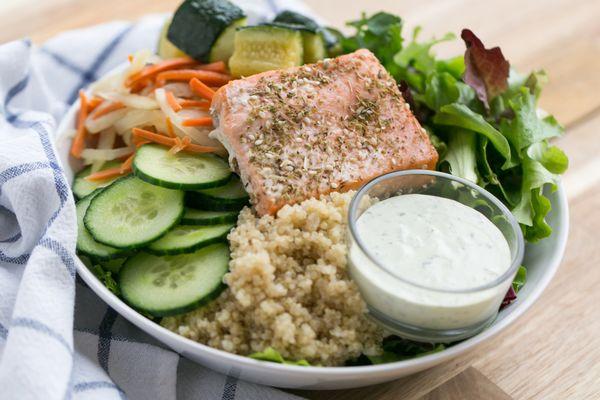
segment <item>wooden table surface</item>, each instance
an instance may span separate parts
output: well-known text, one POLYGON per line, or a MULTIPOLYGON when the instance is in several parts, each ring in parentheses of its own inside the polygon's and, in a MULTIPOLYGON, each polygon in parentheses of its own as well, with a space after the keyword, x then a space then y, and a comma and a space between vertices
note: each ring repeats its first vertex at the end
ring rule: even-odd
MULTIPOLYGON (((335 26, 342 26, 345 21, 355 18, 363 11, 385 10, 404 16, 407 31, 416 25, 423 25, 422 37, 439 36, 448 31, 458 33, 464 27, 469 27, 479 35, 487 46, 500 45, 512 65, 523 71, 545 68, 551 79, 543 94, 541 106, 556 116, 568 133, 557 142, 570 156, 570 168, 563 178, 570 204, 571 229, 566 254, 558 273, 537 303, 509 329, 471 353, 432 369, 394 382, 356 390, 328 392, 298 392, 304 396, 316 399, 540 399, 600 399, 600 248, 596 236, 600 231, 600 1, 596 0, 378 0, 360 1, 338 0, 306 0, 335 26)), ((133 19, 144 13, 173 10, 178 1, 118 0, 89 1, 85 0, 2 0, 0 6, 0 43, 28 35, 38 44, 60 31, 116 19, 133 19)), ((462 51, 459 41, 453 44, 439 46, 438 54, 450 55, 462 51)))

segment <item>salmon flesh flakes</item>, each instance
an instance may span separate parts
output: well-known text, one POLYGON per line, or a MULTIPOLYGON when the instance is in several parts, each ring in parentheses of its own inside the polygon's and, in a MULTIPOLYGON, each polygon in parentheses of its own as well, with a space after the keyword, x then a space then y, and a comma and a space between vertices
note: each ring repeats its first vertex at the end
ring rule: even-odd
POLYGON ((396 83, 369 50, 359 50, 354 53, 300 67, 267 72, 231 82, 218 91, 213 99, 212 114, 219 128, 212 134, 229 149, 231 166, 240 174, 257 212, 261 215, 274 213, 285 204, 292 204, 333 191, 343 191, 355 188, 378 175, 396 170, 413 169, 433 169, 437 161, 437 153, 401 95, 396 83))

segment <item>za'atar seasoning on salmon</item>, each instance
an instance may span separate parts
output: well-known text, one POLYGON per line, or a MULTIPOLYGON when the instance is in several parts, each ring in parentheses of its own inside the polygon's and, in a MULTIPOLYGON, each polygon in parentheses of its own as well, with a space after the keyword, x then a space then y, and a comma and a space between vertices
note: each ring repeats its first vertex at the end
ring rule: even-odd
POLYGON ((343 191, 355 188, 378 175, 397 170, 414 169, 434 169, 438 156, 425 131, 419 124, 404 100, 394 80, 371 52, 363 49, 350 54, 304 66, 262 73, 231 82, 217 91, 213 99, 211 110, 216 128, 212 136, 222 142, 229 152, 231 166, 240 176, 258 214, 272 214, 286 204, 292 204, 333 191, 343 191))

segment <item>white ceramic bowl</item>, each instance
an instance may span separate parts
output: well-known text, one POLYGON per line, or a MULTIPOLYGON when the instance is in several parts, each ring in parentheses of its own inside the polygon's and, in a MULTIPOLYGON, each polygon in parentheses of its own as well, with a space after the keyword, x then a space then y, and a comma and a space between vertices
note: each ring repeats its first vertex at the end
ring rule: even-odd
MULTIPOLYGON (((567 200, 563 189, 560 185, 558 191, 550 195, 553 208, 548 220, 553 229, 553 234, 548 238, 535 245, 527 244, 524 262, 528 270, 527 283, 520 292, 517 300, 500 312, 494 323, 487 329, 475 336, 441 352, 400 362, 370 366, 346 367, 310 367, 292 366, 259 361, 212 348, 175 334, 141 315, 113 294, 82 264, 77 265, 77 272, 95 293, 125 318, 147 333, 187 358, 220 372, 238 377, 244 380, 284 388, 313 389, 337 389, 359 387, 389 381, 427 369, 464 353, 481 343, 490 339, 512 323, 526 311, 536 301, 555 273, 561 261, 566 245, 569 225, 567 200)), ((67 113, 57 130, 56 145, 59 156, 68 179, 72 181, 74 173, 79 169, 79 164, 69 157, 70 139, 68 133, 73 129, 79 104, 75 103, 67 113)))

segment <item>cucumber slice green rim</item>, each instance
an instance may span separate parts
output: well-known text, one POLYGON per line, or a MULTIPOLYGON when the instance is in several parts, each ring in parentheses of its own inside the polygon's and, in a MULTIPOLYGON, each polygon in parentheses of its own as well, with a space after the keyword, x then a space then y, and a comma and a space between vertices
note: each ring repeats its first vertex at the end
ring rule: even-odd
POLYGON ((196 250, 214 243, 225 241, 228 233, 232 229, 234 225, 232 223, 208 226, 186 225, 180 225, 173 228, 168 233, 146 247, 147 252, 158 255, 170 255, 188 253, 194 252, 196 250))
MULTIPOLYGON (((95 190, 99 188, 108 186, 118 178, 105 180, 103 181, 91 182, 85 179, 85 178, 91 174, 91 166, 88 166, 76 174, 73 182, 72 189, 74 194, 77 199, 82 199, 87 196, 91 194, 95 190)), ((104 164, 104 166, 99 170, 103 170, 122 165, 117 161, 109 161, 104 164)))
POLYGON ((238 211, 212 211, 200 210, 186 207, 184 214, 180 222, 183 225, 202 225, 202 226, 223 224, 228 223, 236 223, 239 213, 238 211))
POLYGON ((232 173, 226 161, 212 154, 195 154, 180 152, 174 155, 168 153, 168 149, 162 145, 147 144, 137 150, 133 163, 133 169, 136 176, 145 181, 154 185, 172 189, 189 190, 211 188, 221 186, 228 182, 232 173))
POLYGON ((227 244, 217 243, 203 248, 192 253, 170 256, 158 256, 142 252, 128 259, 125 263, 119 275, 119 282, 121 293, 125 301, 133 307, 157 317, 161 317, 180 314, 190 311, 204 304, 217 297, 225 287, 223 283, 223 277, 228 270, 229 258, 229 250, 227 244))
POLYGON ((77 226, 78 226, 77 240, 76 247, 78 252, 98 261, 104 261, 109 260, 127 255, 127 250, 117 248, 105 245, 96 241, 84 226, 84 217, 89 206, 93 198, 100 193, 101 189, 93 192, 79 201, 76 205, 77 226))
POLYGON ((104 189, 92 199, 84 218, 84 225, 96 241, 111 246, 124 249, 133 249, 142 247, 164 235, 180 221, 184 210, 183 201, 184 195, 182 191, 167 189, 147 183, 132 175, 127 177, 121 178, 108 187, 104 189))
POLYGON ((249 199, 248 195, 243 186, 240 179, 234 175, 228 183, 220 187, 205 190, 186 192, 186 202, 194 207, 206 210, 217 211, 234 211, 242 209, 248 203, 249 199))

